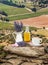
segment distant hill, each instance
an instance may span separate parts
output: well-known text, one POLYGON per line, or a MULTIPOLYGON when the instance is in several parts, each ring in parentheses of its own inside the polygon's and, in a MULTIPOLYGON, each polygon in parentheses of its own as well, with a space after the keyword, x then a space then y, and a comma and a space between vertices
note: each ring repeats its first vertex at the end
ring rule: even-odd
MULTIPOLYGON (((35 6, 36 9, 37 9, 36 13, 35 12, 30 12, 29 10, 26 9, 26 5, 27 5, 27 8, 31 9, 30 8, 34 8, 34 6, 32 2, 35 1, 35 2, 37 1, 38 2, 39 0, 36 0, 36 1, 35 0, 0 0, 0 11, 2 11, 5 12, 8 15, 9 20, 18 20, 18 19, 25 19, 26 18, 36 17, 36 16, 39 16, 43 14, 48 14, 48 7, 45 7, 43 8, 43 7, 39 7, 38 5, 37 7, 35 6), (22 7, 22 5, 24 5, 24 2, 29 2, 32 1, 31 3, 25 3, 25 7, 22 7), (19 7, 17 7, 17 4, 19 7), (24 2, 23 1, 24 1, 24 2)), ((32 9, 31 10, 32 10, 32 9)))

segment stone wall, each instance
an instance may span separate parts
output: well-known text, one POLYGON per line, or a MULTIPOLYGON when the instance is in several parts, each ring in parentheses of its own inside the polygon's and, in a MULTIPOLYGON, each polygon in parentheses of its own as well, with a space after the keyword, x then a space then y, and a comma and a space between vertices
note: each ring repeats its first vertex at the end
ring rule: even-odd
POLYGON ((48 43, 40 47, 13 47, 9 45, 9 46, 4 47, 4 49, 3 50, 8 53, 7 56, 1 59, 0 60, 0 65, 48 65, 48 43), (1 64, 1 62, 2 62, 2 63, 1 64))

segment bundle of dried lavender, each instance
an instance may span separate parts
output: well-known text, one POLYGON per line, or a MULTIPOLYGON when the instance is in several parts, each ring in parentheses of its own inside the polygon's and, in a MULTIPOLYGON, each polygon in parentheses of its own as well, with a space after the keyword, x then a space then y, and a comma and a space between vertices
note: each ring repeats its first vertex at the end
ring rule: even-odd
POLYGON ((22 31, 23 27, 23 23, 22 22, 18 23, 20 22, 14 22, 14 26, 17 33, 18 32, 22 31))

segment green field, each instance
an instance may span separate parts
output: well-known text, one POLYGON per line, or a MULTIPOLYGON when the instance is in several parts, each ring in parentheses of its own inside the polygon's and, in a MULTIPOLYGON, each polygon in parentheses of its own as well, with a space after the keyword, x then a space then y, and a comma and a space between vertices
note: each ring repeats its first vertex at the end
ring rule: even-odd
POLYGON ((13 24, 5 22, 0 22, 0 30, 9 29, 13 29, 13 24))
MULTIPOLYGON (((10 21, 14 20, 18 20, 23 19, 35 17, 45 14, 48 14, 48 8, 43 8, 39 10, 38 9, 36 13, 32 12, 34 13, 32 13, 27 10, 28 9, 22 8, 18 8, 13 6, 7 5, 0 3, 0 10, 5 11, 8 15, 8 17, 10 21)), ((29 3, 29 5, 30 5, 30 4, 29 3)))
POLYGON ((12 6, 7 5, 0 3, 0 9, 1 11, 5 11, 8 15, 15 15, 27 13, 31 13, 29 11, 24 8, 19 8, 12 6))
POLYGON ((35 17, 42 15, 44 15, 48 14, 48 8, 46 11, 42 11, 41 9, 40 13, 38 10, 36 13, 33 13, 22 15, 10 17, 9 16, 9 20, 16 20, 20 19, 18 20, 23 19, 35 17))

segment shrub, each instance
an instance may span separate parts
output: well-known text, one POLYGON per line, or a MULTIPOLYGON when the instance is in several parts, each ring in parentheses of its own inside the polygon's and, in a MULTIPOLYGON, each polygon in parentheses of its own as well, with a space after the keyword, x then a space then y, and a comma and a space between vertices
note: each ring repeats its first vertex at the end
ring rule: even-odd
POLYGON ((0 11, 0 14, 7 16, 7 13, 3 11, 0 11))
POLYGON ((7 18, 4 19, 6 20, 4 21, 9 22, 9 19, 7 18))
POLYGON ((37 36, 41 38, 46 37, 43 35, 37 34, 37 36))
POLYGON ((35 30, 36 32, 38 28, 34 27, 30 27, 30 30, 35 30))
POLYGON ((35 12, 38 10, 36 8, 32 8, 32 11, 35 12))
POLYGON ((45 29, 45 27, 42 28, 45 29))

